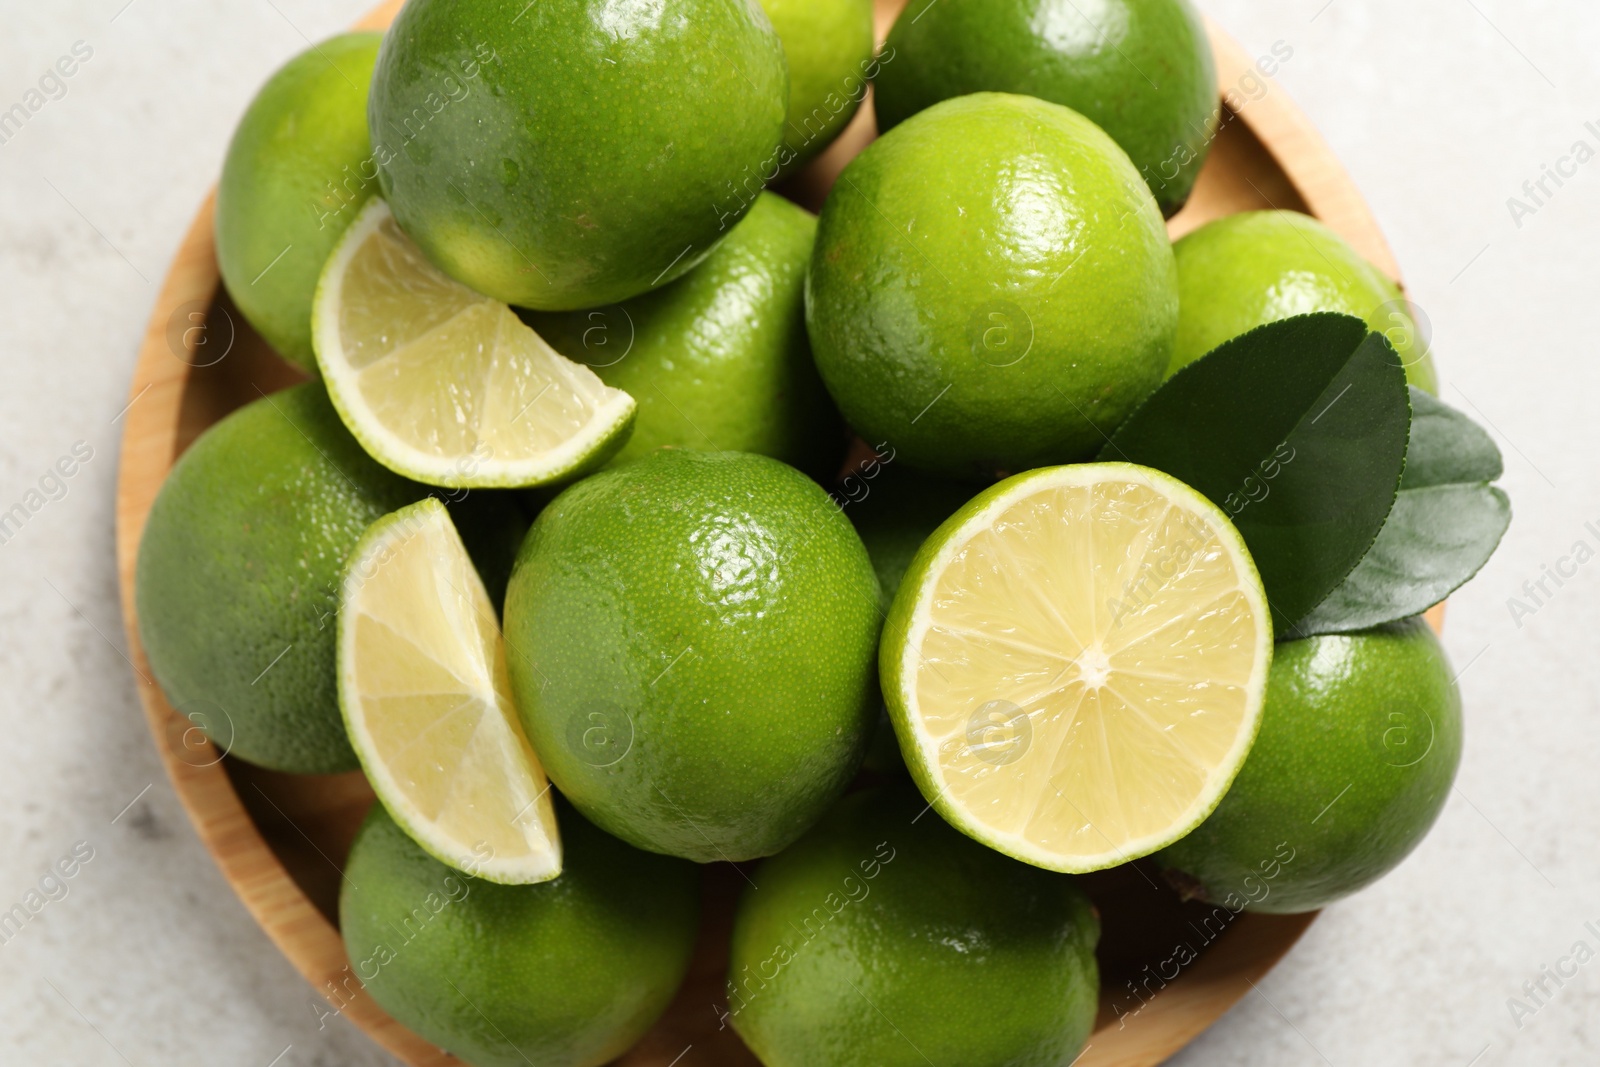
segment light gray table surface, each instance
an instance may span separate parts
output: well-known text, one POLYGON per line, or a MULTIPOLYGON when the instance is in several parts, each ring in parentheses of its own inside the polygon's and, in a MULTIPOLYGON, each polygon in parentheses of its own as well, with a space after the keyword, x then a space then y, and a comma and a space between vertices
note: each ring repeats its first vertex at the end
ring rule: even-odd
MULTIPOLYGON (((1600 8, 1555 0, 1204 0, 1203 5, 1255 54, 1282 40, 1294 49, 1270 90, 1288 93, 1322 131, 1368 198, 1431 325, 1448 399, 1495 430, 1517 516, 1500 554, 1452 603, 1445 641, 1460 673, 1468 720, 1466 752, 1454 793, 1429 839, 1387 880, 1326 912, 1286 961, 1175 1062, 1183 1067, 1393 1064, 1423 1067, 1596 1064, 1600 1052, 1600 564, 1584 564, 1532 613, 1514 617, 1510 602, 1582 542, 1600 549, 1600 432, 1594 408, 1600 389, 1600 162, 1562 163, 1580 141, 1600 151, 1600 8), (1571 173, 1536 205, 1523 189, 1549 166, 1571 173)), ((20 500, 73 448, 93 455, 0 551, 0 671, 6 727, 0 743, 0 911, 21 900, 67 854, 92 855, 33 921, 0 947, 0 1062, 86 1065, 374 1065, 392 1062, 342 1020, 319 1029, 316 996, 250 920, 192 831, 158 762, 125 660, 112 555, 113 497, 122 409, 143 324, 183 231, 217 172, 233 124, 262 80, 290 55, 353 20, 366 0, 56 0, 48 4, 0 0, 0 111, 18 101, 63 54, 93 52, 0 152, 0 511, 20 500)))

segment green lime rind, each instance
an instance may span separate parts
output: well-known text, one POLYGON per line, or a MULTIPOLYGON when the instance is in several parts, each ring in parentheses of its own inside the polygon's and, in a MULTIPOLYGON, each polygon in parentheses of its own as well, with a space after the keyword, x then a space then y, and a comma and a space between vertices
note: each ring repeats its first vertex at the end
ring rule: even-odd
POLYGON ((511 305, 548 310, 588 309, 628 299, 679 278, 705 257, 747 209, 774 166, 788 101, 788 76, 781 42, 757 4, 748 0, 664 0, 644 5, 592 0, 529 4, 524 0, 412 0, 401 9, 386 37, 373 78, 368 115, 383 191, 403 227, 441 270, 470 287, 511 305))
POLYGON ((1322 222, 1301 213, 1282 209, 1238 213, 1210 222, 1174 243, 1180 293, 1180 313, 1177 339, 1168 375, 1205 355, 1223 343, 1269 322, 1317 311, 1355 315, 1388 339, 1399 355, 1409 383, 1435 395, 1438 391, 1438 377, 1428 338, 1401 289, 1322 222))
POLYGON ((1197 491, 1160 471, 1123 463, 1097 463, 1034 470, 1008 478, 974 497, 930 535, 909 565, 884 624, 879 651, 880 684, 906 766, 925 799, 946 821, 972 838, 1022 862, 1060 872, 1078 874, 1115 866, 1152 853, 1192 832, 1216 808, 1243 765, 1260 726, 1260 698, 1248 728, 1240 733, 1230 757, 1222 761, 1209 789, 1187 822, 1174 826, 1161 838, 1130 849, 1120 849, 1101 862, 1085 865, 1066 862, 1012 837, 991 831, 952 800, 938 774, 937 747, 926 740, 912 717, 909 693, 919 661, 910 636, 942 570, 964 532, 984 527, 1011 501, 1039 483, 1096 472, 1125 474, 1129 479, 1158 485, 1169 495, 1183 499, 1214 528, 1231 553, 1256 602, 1264 624, 1258 636, 1257 675, 1262 696, 1273 653, 1272 632, 1265 594, 1243 540, 1225 514, 1197 491))
POLYGON ((1261 728, 1253 750, 1221 805, 1196 829, 1155 857, 1187 894, 1231 909, 1294 914, 1324 907, 1366 887, 1399 865, 1420 843, 1448 801, 1462 747, 1461 703, 1452 668, 1436 635, 1418 618, 1356 634, 1321 636, 1280 643, 1272 668, 1261 728))
POLYGON ((322 266, 363 200, 377 188, 377 171, 367 131, 367 93, 382 38, 380 33, 351 33, 333 37, 303 51, 273 75, 252 100, 230 141, 217 191, 216 238, 219 270, 234 302, 250 324, 284 358, 312 374, 317 370, 311 335, 311 306, 322 266))
MULTIPOLYGON (((135 583, 141 637, 157 680, 176 710, 202 728, 221 751, 271 769, 296 773, 335 773, 358 766, 343 729, 336 684, 335 616, 344 562, 371 522, 420 497, 425 490, 376 464, 345 430, 320 383, 308 383, 261 398, 211 426, 179 459, 163 484, 142 534, 135 583)), ((186 749, 180 758, 200 758, 186 749)))
POLYGON ((892 460, 868 465, 876 472, 869 476, 865 470, 847 474, 837 492, 844 500, 844 512, 851 520, 871 558, 881 587, 883 608, 886 614, 916 553, 937 529, 980 491, 978 486, 926 476, 910 470, 892 467, 892 460))
POLYGON ((778 158, 778 179, 791 175, 828 147, 852 120, 866 94, 868 85, 882 68, 873 61, 875 41, 873 0, 760 0, 782 43, 790 78, 782 155, 778 158))
POLYGON ((1157 204, 1120 147, 1077 112, 1030 97, 981 92, 940 102, 876 140, 845 168, 824 206, 807 281, 807 322, 818 371, 847 421, 877 449, 891 448, 905 465, 952 478, 989 479, 997 473, 1086 459, 1159 382, 1170 359, 1179 315, 1176 265, 1157 204))
POLYGON ((1220 119, 1215 61, 1202 17, 1188 0, 1109 0, 1086 10, 1067 0, 913 0, 900 15, 886 41, 875 87, 875 107, 884 131, 943 99, 981 91, 1009 92, 1038 97, 1074 109, 1104 129, 1129 156, 1169 218, 1187 201, 1213 142, 1220 119))
POLYGON ((801 835, 846 788, 859 767, 871 722, 878 625, 877 586, 869 558, 849 523, 821 488, 794 469, 762 456, 663 449, 640 461, 598 474, 566 490, 536 519, 518 558, 505 605, 508 673, 526 734, 558 789, 597 825, 639 847, 704 862, 745 860, 775 853, 801 835))
POLYGON ((1089 900, 1072 877, 1021 865, 965 837, 938 818, 907 783, 858 793, 845 798, 805 837, 755 870, 735 912, 724 1017, 768 1067, 925 1067, 929 1063, 982 1067, 1065 1067, 1079 1054, 1093 1029, 1100 983, 1094 952, 1101 927, 1089 900))
POLYGON ((709 451, 743 451, 771 456, 823 479, 836 474, 846 441, 842 422, 817 373, 804 322, 804 278, 816 235, 816 217, 774 193, 762 193, 746 216, 704 262, 684 278, 645 295, 605 309, 555 313, 523 312, 523 318, 560 353, 589 366, 607 385, 628 393, 639 404, 632 435, 610 461, 613 465, 633 461, 663 446, 709 451))
POLYGON ((699 904, 699 874, 691 864, 638 852, 600 832, 558 800, 568 862, 561 877, 538 885, 502 886, 461 874, 427 856, 377 804, 356 838, 345 868, 339 903, 340 927, 350 965, 339 977, 339 1001, 363 987, 385 1011, 409 1029, 477 1067, 600 1067, 623 1053, 643 1036, 666 1009, 687 972, 696 939, 699 904))

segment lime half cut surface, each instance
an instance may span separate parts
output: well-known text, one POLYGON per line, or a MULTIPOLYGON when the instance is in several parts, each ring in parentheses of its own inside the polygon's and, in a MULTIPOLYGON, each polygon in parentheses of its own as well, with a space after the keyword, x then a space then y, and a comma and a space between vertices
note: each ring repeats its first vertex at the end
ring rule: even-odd
POLYGON ((525 487, 559 482, 598 467, 621 447, 632 427, 636 403, 627 393, 607 386, 590 369, 559 354, 503 304, 475 292, 440 273, 400 229, 383 200, 375 198, 365 206, 324 266, 314 305, 313 334, 319 367, 342 419, 368 452, 390 469, 425 484, 452 487, 525 487))
POLYGON ((1180 839, 1212 811, 1241 767, 1258 729, 1274 637, 1266 598, 1244 543, 1224 514, 1196 491, 1157 470, 1111 462, 1046 468, 1012 477, 976 497, 929 538, 913 561, 890 612, 880 659, 884 691, 907 764, 930 803, 959 830, 1019 860, 1058 871, 1085 872, 1127 862, 1180 839))
POLYGON ((338 617, 339 697, 350 741, 377 796, 400 826, 432 856, 453 867, 500 884, 546 882, 561 873, 561 850, 547 776, 521 729, 510 695, 502 634, 491 602, 443 505, 430 497, 379 520, 367 531, 346 568, 338 617))

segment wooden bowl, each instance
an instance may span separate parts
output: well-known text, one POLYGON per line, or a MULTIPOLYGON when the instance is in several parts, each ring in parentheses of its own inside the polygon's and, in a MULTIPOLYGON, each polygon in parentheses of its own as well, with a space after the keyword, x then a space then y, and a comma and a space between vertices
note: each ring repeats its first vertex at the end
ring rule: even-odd
MULTIPOLYGON (((213 197, 207 197, 179 249, 147 326, 126 409, 117 498, 117 554, 125 627, 146 716, 171 780, 203 842, 258 923, 328 1002, 406 1064, 430 1067, 461 1063, 389 1018, 363 990, 349 967, 336 924, 340 864, 373 797, 362 775, 296 776, 266 771, 226 757, 153 685, 135 617, 134 570, 141 533, 158 488, 178 456, 201 431, 235 408, 300 378, 250 330, 221 287, 213 245, 213 197)), ((1145 865, 1135 864, 1086 879, 1104 918, 1102 1005, 1098 1028, 1077 1067, 1143 1067, 1160 1063, 1217 1019, 1278 961, 1315 917, 1242 915, 1220 924, 1209 908, 1181 905, 1145 865), (1180 967, 1189 949, 1199 957, 1180 967)), ((1397 278, 1396 264, 1366 205, 1322 140, 1287 98, 1231 39, 1211 26, 1225 119, 1192 199, 1168 227, 1176 237, 1215 217, 1271 206, 1299 210, 1320 218, 1381 269, 1397 278)), ((674 1004, 650 1034, 619 1062, 630 1067, 741 1067, 758 1063, 718 1018, 731 908, 740 879, 731 866, 716 865, 705 868, 705 921, 697 956, 674 1004)), ((815 210, 845 163, 875 135, 868 105, 836 144, 783 191, 815 210)), ((360 22, 365 29, 386 27, 401 3, 389 0, 360 22)), ((904 0, 878 0, 879 32, 885 33, 904 0)))

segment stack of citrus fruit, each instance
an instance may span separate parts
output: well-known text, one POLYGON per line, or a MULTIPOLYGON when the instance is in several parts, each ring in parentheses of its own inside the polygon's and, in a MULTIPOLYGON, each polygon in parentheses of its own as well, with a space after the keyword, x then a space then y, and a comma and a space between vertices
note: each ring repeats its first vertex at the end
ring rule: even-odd
MULTIPOLYGON (((379 800, 351 851, 340 913, 346 945, 369 992, 397 1019, 473 1064, 601 1065, 636 1043, 673 999, 698 936, 698 864, 755 862, 735 919, 722 1016, 768 1066, 1072 1063, 1096 1018, 1099 915, 1072 876, 1154 857, 1179 891, 1237 910, 1311 910, 1361 888, 1405 858, 1441 810, 1461 748, 1459 701, 1439 643, 1414 617, 1365 628, 1289 629, 1262 558, 1323 551, 1317 535, 1259 534, 1246 507, 1311 508, 1335 460, 1297 425, 1267 457, 1239 452, 1230 427, 1176 443, 1207 472, 1239 470, 1237 492, 1121 460, 1118 429, 1154 394, 1197 390, 1211 369, 1271 346, 1273 322, 1314 312, 1352 314, 1381 330, 1407 311, 1396 287, 1311 219, 1280 213, 1225 219, 1172 246, 1162 223, 1192 189, 1216 123, 1213 60, 1189 0, 1107 0, 1094 23, 1069 0, 915 0, 876 54, 866 0, 539 0, 409 0, 388 34, 327 41, 280 70, 252 104, 229 151, 219 202, 218 252, 229 291, 263 337, 320 379, 257 400, 204 433, 173 468, 142 535, 136 605, 152 666, 174 705, 195 708, 231 756, 289 773, 363 770, 379 800), (843 170, 818 219, 782 197, 783 183, 847 125, 876 77, 882 136, 843 170)), ((1417 400, 1406 478, 1423 478, 1452 412, 1417 400)), ((1430 353, 1410 333, 1359 349, 1405 363, 1414 385, 1435 387, 1430 353)), ((1386 490, 1403 535, 1419 522, 1405 495, 1468 475, 1400 482, 1401 446, 1386 490)), ((1283 381, 1314 368, 1292 345, 1278 354, 1283 381)), ((1402 375, 1368 382, 1407 414, 1402 375)), ((1397 559, 1387 526, 1358 547, 1397 559)))

